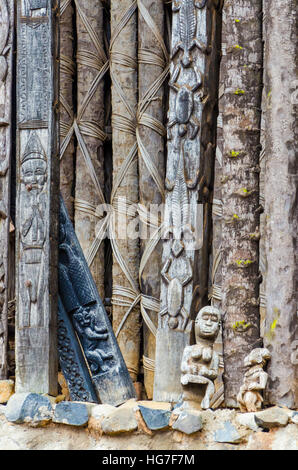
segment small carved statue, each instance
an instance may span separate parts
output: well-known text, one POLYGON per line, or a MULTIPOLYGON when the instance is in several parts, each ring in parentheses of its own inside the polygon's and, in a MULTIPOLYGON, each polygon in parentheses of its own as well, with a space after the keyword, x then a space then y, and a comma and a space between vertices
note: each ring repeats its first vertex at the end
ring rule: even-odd
POLYGON ((196 344, 191 346, 187 346, 184 350, 181 366, 181 373, 182 371, 181 382, 184 390, 183 399, 185 407, 197 407, 201 406, 202 410, 210 408, 210 400, 215 391, 214 382, 218 375, 219 361, 219 356, 213 349, 213 345, 218 335, 220 327, 221 315, 218 309, 214 307, 208 306, 200 310, 195 321, 195 334, 196 344))
POLYGON ((267 383, 268 375, 263 369, 267 362, 271 357, 269 350, 265 348, 257 348, 252 350, 249 355, 245 357, 244 364, 246 366, 250 369, 245 373, 243 383, 237 396, 237 400, 239 404, 241 412, 255 412, 261 409, 263 401, 263 398, 260 392, 265 389, 267 383))

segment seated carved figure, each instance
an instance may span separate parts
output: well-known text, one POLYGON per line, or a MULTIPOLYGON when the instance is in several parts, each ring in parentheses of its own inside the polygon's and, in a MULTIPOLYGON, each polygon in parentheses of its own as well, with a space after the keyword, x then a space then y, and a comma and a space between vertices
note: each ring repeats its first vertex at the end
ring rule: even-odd
POLYGON ((195 334, 196 344, 191 346, 187 346, 184 350, 181 366, 182 375, 181 380, 184 390, 183 399, 184 403, 188 402, 192 402, 193 406, 201 401, 201 408, 206 409, 210 408, 210 400, 215 390, 213 382, 218 377, 219 359, 218 354, 213 349, 213 344, 219 332, 221 316, 219 310, 214 307, 208 306, 200 310, 195 321, 195 334))
POLYGON ((256 348, 245 358, 244 365, 250 367, 249 370, 245 373, 243 383, 237 396, 238 403, 242 412, 255 412, 262 408, 263 398, 260 392, 265 389, 267 383, 268 375, 263 369, 266 363, 271 357, 269 350, 265 348, 256 348))

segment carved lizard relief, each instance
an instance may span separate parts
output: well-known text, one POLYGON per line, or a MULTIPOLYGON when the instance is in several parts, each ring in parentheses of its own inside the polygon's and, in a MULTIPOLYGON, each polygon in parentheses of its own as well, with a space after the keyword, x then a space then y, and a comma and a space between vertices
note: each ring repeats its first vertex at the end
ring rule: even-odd
POLYGON ((207 51, 207 47, 200 41, 196 37, 197 21, 195 8, 202 9, 206 6, 207 0, 181 0, 179 1, 174 1, 172 7, 173 12, 178 12, 179 16, 179 31, 180 41, 173 47, 172 56, 173 59, 180 49, 183 51, 183 56, 180 63, 185 67, 190 66, 192 59, 190 52, 195 46, 204 53, 207 51))

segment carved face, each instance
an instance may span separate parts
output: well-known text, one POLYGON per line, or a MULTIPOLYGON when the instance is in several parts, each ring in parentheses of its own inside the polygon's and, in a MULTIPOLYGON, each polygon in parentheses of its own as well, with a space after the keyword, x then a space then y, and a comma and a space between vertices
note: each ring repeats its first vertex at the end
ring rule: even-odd
POLYGON ((35 189, 42 190, 46 182, 47 178, 46 172, 47 168, 46 162, 38 157, 33 159, 29 159, 22 164, 22 181, 25 185, 31 189, 35 189))
POLYGON ((215 339, 219 331, 220 323, 220 312, 216 308, 212 307, 206 307, 201 309, 196 318, 195 323, 195 333, 196 339, 198 342, 198 338, 215 339))

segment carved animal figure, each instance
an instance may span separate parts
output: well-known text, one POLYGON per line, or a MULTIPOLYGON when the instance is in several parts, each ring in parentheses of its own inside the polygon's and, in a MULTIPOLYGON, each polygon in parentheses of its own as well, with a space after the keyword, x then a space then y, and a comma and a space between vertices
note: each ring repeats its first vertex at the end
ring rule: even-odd
POLYGON ((243 383, 237 396, 238 403, 242 412, 255 412, 261 409, 263 401, 263 398, 260 392, 264 390, 267 384, 268 374, 263 369, 266 363, 271 357, 269 350, 265 348, 256 348, 245 358, 244 365, 250 367, 248 371, 245 373, 243 383))
POLYGON ((199 129, 199 122, 193 117, 194 105, 194 92, 201 86, 202 82, 201 74, 195 67, 194 70, 196 79, 194 85, 182 84, 181 85, 177 82, 181 69, 180 65, 174 70, 173 76, 169 82, 169 86, 177 93, 175 104, 175 118, 168 123, 168 139, 172 140, 172 135, 170 130, 174 125, 178 124, 178 133, 180 137, 183 137, 191 126, 191 130, 189 136, 190 139, 194 139, 199 129))
POLYGON ((187 346, 184 350, 181 366, 181 382, 184 387, 184 393, 183 398, 185 402, 193 398, 193 386, 188 384, 201 385, 205 387, 205 394, 201 403, 201 408, 206 409, 210 408, 210 400, 215 390, 213 382, 218 375, 219 363, 219 358, 217 353, 213 349, 213 344, 219 332, 220 320, 221 316, 219 310, 214 307, 207 306, 200 310, 195 321, 195 332, 196 344, 192 346, 187 346))
POLYGON ((176 55, 179 50, 183 50, 183 56, 181 60, 183 67, 187 67, 191 64, 192 60, 190 52, 195 46, 203 52, 205 52, 207 48, 203 43, 196 38, 197 20, 195 8, 202 9, 206 6, 207 0, 181 0, 179 1, 174 1, 172 7, 173 12, 179 12, 179 28, 180 42, 175 45, 172 52, 172 59, 176 55))
POLYGON ((80 307, 73 315, 73 321, 75 328, 79 335, 82 342, 83 349, 90 366, 92 373, 104 372, 108 370, 108 366, 104 364, 104 360, 112 359, 113 355, 109 353, 105 353, 99 346, 99 341, 106 341, 108 338, 108 330, 105 328, 99 328, 96 324, 96 318, 89 307, 80 307))
POLYGON ((31 15, 32 17, 32 13, 36 10, 41 10, 40 13, 41 16, 43 16, 47 13, 46 12, 48 2, 48 0, 25 0, 25 4, 24 2, 25 8, 25 15, 27 16, 31 15))

